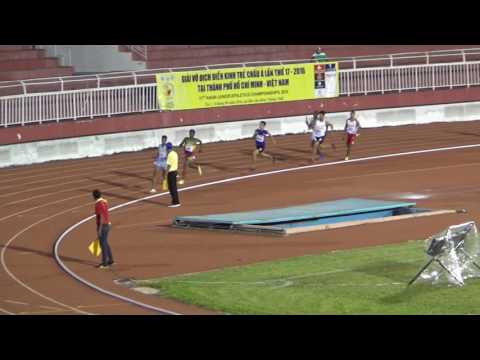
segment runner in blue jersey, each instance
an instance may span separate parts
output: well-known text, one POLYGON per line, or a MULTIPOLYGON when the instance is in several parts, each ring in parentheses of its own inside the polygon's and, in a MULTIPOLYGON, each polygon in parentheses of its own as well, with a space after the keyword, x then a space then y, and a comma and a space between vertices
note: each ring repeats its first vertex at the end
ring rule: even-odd
POLYGON ((269 158, 275 163, 275 158, 267 153, 265 152, 266 146, 266 138, 267 136, 271 137, 273 144, 277 144, 269 131, 265 129, 266 123, 265 121, 261 121, 258 129, 256 129, 254 133, 252 138, 255 139, 256 144, 256 148, 253 152, 252 161, 252 165, 251 170, 255 170, 256 163, 258 155, 269 158))
POLYGON ((158 174, 161 173, 162 175, 162 186, 163 190, 167 190, 166 179, 166 168, 167 150, 166 146, 167 142, 167 136, 163 135, 161 139, 161 143, 158 147, 153 164, 154 164, 154 170, 152 178, 152 188, 149 193, 156 193, 156 185, 158 178, 158 174))

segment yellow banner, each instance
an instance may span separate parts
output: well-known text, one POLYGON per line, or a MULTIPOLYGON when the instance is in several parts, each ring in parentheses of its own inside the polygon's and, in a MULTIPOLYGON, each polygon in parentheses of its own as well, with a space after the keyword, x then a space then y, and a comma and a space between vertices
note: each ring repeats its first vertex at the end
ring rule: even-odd
POLYGON ((339 97, 339 74, 338 63, 334 62, 280 65, 192 71, 176 72, 157 74, 157 96, 161 110, 181 110, 254 104, 293 101, 335 97, 339 97))

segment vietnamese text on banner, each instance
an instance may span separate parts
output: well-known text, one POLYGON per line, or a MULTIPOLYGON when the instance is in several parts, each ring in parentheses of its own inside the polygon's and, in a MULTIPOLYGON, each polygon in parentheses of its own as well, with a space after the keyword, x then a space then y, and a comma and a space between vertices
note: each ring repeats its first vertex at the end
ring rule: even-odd
POLYGON ((161 110, 181 110, 267 103, 339 97, 339 78, 338 63, 334 62, 321 63, 296 64, 267 66, 231 68, 225 69, 205 70, 174 72, 157 74, 157 96, 161 110))

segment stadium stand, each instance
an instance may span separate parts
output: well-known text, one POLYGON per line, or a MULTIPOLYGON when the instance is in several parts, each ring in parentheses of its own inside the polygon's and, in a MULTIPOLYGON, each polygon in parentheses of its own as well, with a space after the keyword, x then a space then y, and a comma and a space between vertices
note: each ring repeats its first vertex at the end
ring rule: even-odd
MULTIPOLYGON (((152 69, 168 67, 181 67, 242 62, 289 60, 300 59, 310 59, 314 50, 321 46, 329 58, 365 56, 374 56, 398 53, 423 53, 430 51, 456 49, 466 49, 480 46, 477 45, 146 45, 146 61, 148 69, 152 69)), ((383 66, 385 62, 374 63, 370 62, 369 66, 383 66)), ((446 62, 458 60, 453 57, 442 59, 446 62)), ((136 58, 140 59, 137 53, 136 58)))
POLYGON ((43 78, 61 76, 68 76, 72 75, 74 71, 72 67, 61 66, 58 58, 51 57, 47 57, 44 50, 34 49, 33 45, 0 45, 0 81, 7 81, 28 79, 43 78))

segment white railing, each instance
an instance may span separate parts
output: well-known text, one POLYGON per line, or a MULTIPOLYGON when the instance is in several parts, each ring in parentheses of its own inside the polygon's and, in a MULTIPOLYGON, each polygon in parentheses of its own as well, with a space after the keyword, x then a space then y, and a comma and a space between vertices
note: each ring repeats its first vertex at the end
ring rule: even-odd
MULTIPOLYGON (((147 84, 72 90, 0 97, 0 126, 22 125, 50 121, 75 120, 81 118, 92 118, 100 116, 110 116, 118 114, 139 113, 162 110, 158 107, 156 95, 156 84, 152 82, 147 84)), ((345 96, 392 92, 417 91, 424 89, 432 89, 476 86, 480 84, 480 61, 475 62, 420 65, 414 65, 360 69, 340 70, 340 95, 345 96)))
POLYGON ((160 110, 157 104, 155 83, 146 85, 136 85, 121 87, 87 89, 39 94, 30 94, 0 98, 0 126, 22 125, 50 121, 56 121, 104 116, 133 113, 141 113, 160 110))
MULTIPOLYGON (((8 95, 25 94, 38 92, 55 91, 108 87, 120 85, 135 85, 139 83, 148 83, 154 80, 154 74, 165 72, 236 67, 246 67, 260 65, 272 65, 315 62, 311 59, 297 59, 293 60, 261 61, 206 65, 202 66, 162 68, 131 72, 117 72, 98 74, 61 77, 29 79, 28 80, 0 82, 0 97, 8 95)), ((431 64, 456 57, 456 59, 451 61, 468 62, 473 57, 475 61, 480 59, 480 48, 473 48, 469 49, 460 49, 410 53, 400 53, 385 55, 336 58, 329 58, 329 61, 339 61, 341 69, 347 69, 368 68, 376 66, 396 67, 407 62, 431 64)), ((141 56, 147 56, 147 45, 126 45, 131 49, 138 52, 141 56)), ((51 45, 55 48, 51 51, 58 51, 55 45, 51 45)), ((71 55, 67 62, 71 63, 71 55)))
POLYGON ((410 65, 387 68, 383 67, 379 68, 361 69, 344 70, 340 71, 340 94, 345 96, 356 95, 367 95, 373 93, 382 93, 396 91, 400 92, 405 91, 428 89, 463 87, 467 87, 480 85, 480 61, 474 62, 421 65, 410 65))

